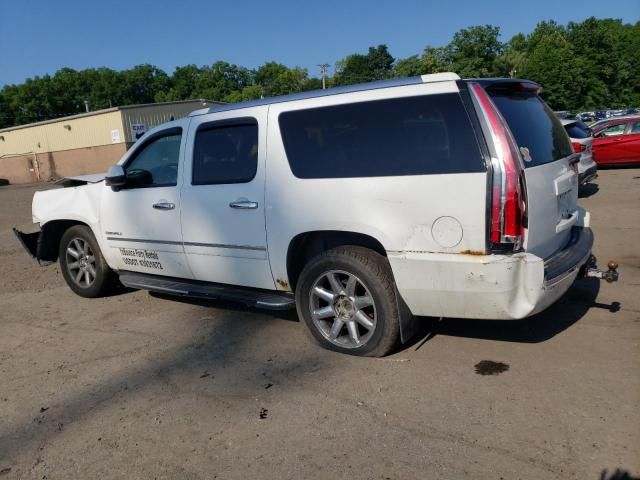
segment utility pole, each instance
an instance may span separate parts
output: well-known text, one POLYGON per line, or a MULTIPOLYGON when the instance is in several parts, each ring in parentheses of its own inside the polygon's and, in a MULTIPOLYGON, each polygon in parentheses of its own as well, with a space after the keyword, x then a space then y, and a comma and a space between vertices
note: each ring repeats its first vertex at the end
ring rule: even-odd
POLYGON ((326 63, 322 64, 317 64, 320 69, 320 73, 322 80, 322 89, 326 89, 326 81, 325 81, 327 74, 330 65, 326 63))

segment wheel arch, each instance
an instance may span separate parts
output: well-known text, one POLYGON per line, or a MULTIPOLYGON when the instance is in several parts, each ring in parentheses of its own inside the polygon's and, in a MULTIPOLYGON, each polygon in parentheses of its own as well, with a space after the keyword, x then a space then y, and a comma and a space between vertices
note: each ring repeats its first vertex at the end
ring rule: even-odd
MULTIPOLYGON (((288 287, 294 292, 300 274, 306 263, 312 258, 324 251, 340 246, 358 246, 368 248, 386 257, 386 251, 382 244, 379 240, 372 236, 358 232, 335 230, 315 230, 300 233, 291 239, 287 250, 286 263, 288 282, 288 287)), ((277 281, 280 287, 283 287, 282 281, 277 281)))
POLYGON ((37 260, 41 262, 54 262, 58 260, 59 245, 63 234, 70 228, 77 225, 85 226, 94 231, 88 223, 73 219, 55 219, 41 225, 41 231, 38 239, 37 252, 37 260))

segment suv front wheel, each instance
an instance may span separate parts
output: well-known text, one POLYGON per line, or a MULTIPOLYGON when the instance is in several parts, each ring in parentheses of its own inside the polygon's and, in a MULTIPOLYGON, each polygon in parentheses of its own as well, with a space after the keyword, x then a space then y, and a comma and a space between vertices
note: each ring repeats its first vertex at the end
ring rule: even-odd
POLYGON ((61 238, 59 250, 59 260, 63 276, 71 289, 77 294, 83 297, 93 298, 102 296, 109 292, 114 283, 114 275, 102 255, 96 239, 89 227, 82 225, 76 225, 65 231, 61 238))
POLYGON ((386 258, 371 250, 361 247, 346 246, 325 251, 311 260, 304 268, 299 278, 296 290, 296 303, 299 317, 304 321, 314 339, 322 346, 331 350, 354 355, 379 357, 388 354, 398 344, 399 334, 399 316, 396 298, 396 290, 391 270, 386 258))

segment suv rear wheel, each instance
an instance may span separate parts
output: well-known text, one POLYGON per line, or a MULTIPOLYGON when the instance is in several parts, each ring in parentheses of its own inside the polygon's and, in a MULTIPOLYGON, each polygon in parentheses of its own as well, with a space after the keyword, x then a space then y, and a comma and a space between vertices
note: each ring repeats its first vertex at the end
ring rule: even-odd
POLYGON ((89 227, 82 225, 77 225, 66 230, 61 239, 59 250, 59 259, 62 273, 69 287, 77 294, 83 297, 93 298, 102 296, 109 292, 114 283, 114 275, 104 259, 97 242, 89 227))
POLYGON ((314 339, 322 346, 331 350, 354 355, 379 357, 387 354, 398 344, 399 334, 399 316, 396 298, 396 291, 390 266, 385 258, 374 251, 361 247, 339 247, 322 253, 314 258, 306 265, 301 273, 296 290, 296 302, 299 317, 304 321, 314 339))

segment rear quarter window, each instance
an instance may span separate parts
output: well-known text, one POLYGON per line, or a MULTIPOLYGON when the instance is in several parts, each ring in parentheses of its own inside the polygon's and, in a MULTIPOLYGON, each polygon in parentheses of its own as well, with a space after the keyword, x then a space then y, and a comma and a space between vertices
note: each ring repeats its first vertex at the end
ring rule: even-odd
POLYGON ((505 119, 521 151, 528 150, 529 155, 523 155, 526 169, 555 161, 573 154, 572 146, 565 130, 560 121, 553 112, 539 96, 526 92, 507 89, 489 89, 488 91, 492 99, 505 119))
POLYGON ((394 176, 478 172, 486 170, 469 119, 458 94, 441 94, 365 102, 285 112, 279 116, 279 123, 288 160, 293 173, 297 178, 334 178, 394 176))

